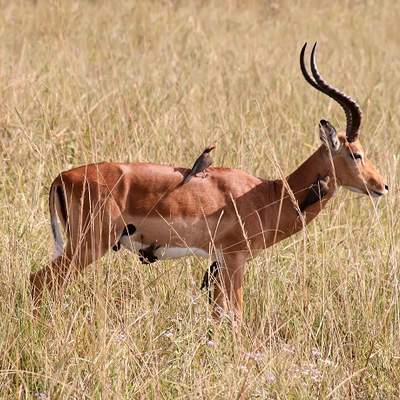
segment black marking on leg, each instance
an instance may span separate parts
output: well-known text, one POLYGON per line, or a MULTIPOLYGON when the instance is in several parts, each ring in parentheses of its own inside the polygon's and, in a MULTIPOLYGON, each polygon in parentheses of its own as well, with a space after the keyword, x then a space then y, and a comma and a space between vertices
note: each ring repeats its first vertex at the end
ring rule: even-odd
POLYGON ((112 245, 112 250, 115 252, 119 251, 121 247, 121 245, 119 241, 113 246, 112 245))
MULTIPOLYGON (((133 224, 129 224, 125 226, 121 234, 120 238, 124 236, 129 236, 135 233, 136 229, 136 228, 133 224)), ((121 244, 119 240, 112 248, 112 250, 116 252, 120 250, 121 246, 121 244)))
POLYGON ((129 224, 125 226, 122 232, 121 237, 124 236, 129 236, 135 233, 136 232, 136 228, 133 224, 129 224))
POLYGON ((214 284, 217 279, 218 273, 219 265, 217 261, 214 261, 209 267, 206 271, 204 275, 200 289, 201 290, 206 289, 208 292, 209 302, 211 305, 212 301, 211 284, 214 284))

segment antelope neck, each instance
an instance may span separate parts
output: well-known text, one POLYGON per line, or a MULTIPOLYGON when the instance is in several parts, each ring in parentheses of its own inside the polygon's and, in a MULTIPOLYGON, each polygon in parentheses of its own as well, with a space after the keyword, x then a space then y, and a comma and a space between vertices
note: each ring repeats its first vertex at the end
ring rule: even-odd
POLYGON ((316 182, 319 177, 325 177, 328 175, 332 177, 332 167, 326 147, 322 145, 306 160, 293 172, 289 175, 286 179, 297 201, 302 201, 305 197, 307 193, 307 189, 314 183, 316 182))

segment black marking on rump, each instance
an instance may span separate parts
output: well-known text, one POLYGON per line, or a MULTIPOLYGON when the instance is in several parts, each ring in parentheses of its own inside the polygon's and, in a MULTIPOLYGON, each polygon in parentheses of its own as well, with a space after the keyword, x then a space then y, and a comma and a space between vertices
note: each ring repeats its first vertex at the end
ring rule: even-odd
POLYGON ((214 261, 209 267, 206 271, 204 275, 200 289, 201 290, 206 289, 208 292, 209 301, 210 305, 212 303, 211 284, 215 283, 217 279, 218 275, 219 265, 217 261, 214 261))
POLYGON ((56 189, 56 193, 59 199, 60 209, 62 215, 63 221, 67 228, 68 222, 67 208, 63 190, 61 186, 57 186, 56 189))

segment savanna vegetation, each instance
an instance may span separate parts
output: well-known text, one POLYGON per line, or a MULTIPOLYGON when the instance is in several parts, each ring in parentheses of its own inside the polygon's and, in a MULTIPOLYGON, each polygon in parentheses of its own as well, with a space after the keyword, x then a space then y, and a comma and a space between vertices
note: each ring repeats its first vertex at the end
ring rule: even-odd
POLYGON ((387 1, 146 1, 1 1, 0 14, 0 289, 0 399, 398 399, 400 388, 399 208, 400 90, 399 2, 387 1), (59 171, 81 164, 103 160, 159 162, 189 167, 206 144, 215 143, 214 165, 244 169, 255 175, 272 178, 289 173, 320 144, 317 129, 319 119, 327 118, 339 128, 344 128, 344 113, 335 103, 306 85, 299 68, 299 53, 304 41, 319 41, 319 67, 326 78, 358 100, 365 116, 360 137, 371 159, 387 179, 390 193, 379 201, 341 189, 317 219, 302 232, 269 249, 247 265, 244 320, 239 333, 223 322, 211 340, 206 335, 212 323, 207 296, 198 289, 207 264, 194 257, 144 266, 128 251, 112 252, 91 267, 65 291, 60 302, 46 296, 40 317, 33 318, 28 276, 49 261, 52 249, 47 199, 50 184, 59 171))

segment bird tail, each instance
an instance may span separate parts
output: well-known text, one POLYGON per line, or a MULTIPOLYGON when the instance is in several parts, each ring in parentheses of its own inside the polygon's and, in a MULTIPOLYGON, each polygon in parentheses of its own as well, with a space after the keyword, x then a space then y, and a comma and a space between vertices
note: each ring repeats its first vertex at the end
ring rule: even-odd
POLYGON ((189 182, 193 176, 193 175, 190 170, 185 176, 182 181, 181 184, 182 185, 183 185, 189 182))

